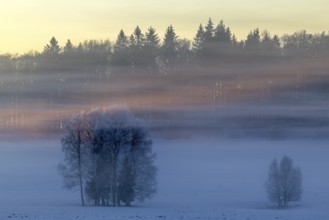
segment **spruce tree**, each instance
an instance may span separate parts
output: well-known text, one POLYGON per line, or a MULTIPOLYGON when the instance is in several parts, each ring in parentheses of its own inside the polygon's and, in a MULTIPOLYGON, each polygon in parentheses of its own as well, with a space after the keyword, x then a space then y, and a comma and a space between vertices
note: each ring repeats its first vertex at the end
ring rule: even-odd
POLYGON ((63 49, 63 50, 65 53, 69 53, 72 52, 73 48, 73 44, 71 43, 70 39, 68 39, 63 49))
POLYGON ((226 28, 225 24, 224 23, 222 19, 219 24, 217 26, 214 33, 214 39, 217 43, 218 42, 226 44, 231 44, 231 32, 229 28, 226 28))
POLYGON ((144 44, 143 49, 143 55, 145 62, 147 65, 149 70, 152 71, 155 69, 156 69, 156 60, 159 55, 160 41, 160 40, 157 34, 156 35, 156 30, 152 27, 150 27, 145 34, 144 44))
POLYGON ((139 47, 143 47, 142 46, 144 42, 144 35, 142 33, 141 28, 140 30, 139 26, 137 26, 134 31, 133 35, 136 41, 136 45, 139 47))
POLYGON ((248 53, 255 54, 259 52, 261 45, 260 36, 260 32, 258 28, 257 28, 252 31, 250 31, 245 42, 245 48, 248 53))
POLYGON ((215 30, 214 37, 214 48, 216 48, 216 53, 225 54, 230 53, 232 49, 232 35, 229 27, 226 27, 222 19, 219 24, 217 26, 215 30))
POLYGON ((205 27, 205 31, 204 35, 206 43, 207 42, 211 42, 213 40, 214 32, 214 25, 210 17, 207 24, 205 27))
POLYGON ((123 30, 120 30, 116 42, 114 46, 114 50, 111 59, 111 63, 115 65, 124 65, 128 66, 131 64, 131 60, 129 54, 129 40, 127 36, 125 34, 123 30))
POLYGON ((201 54, 203 49, 204 49, 205 37, 205 32, 202 24, 200 24, 197 32, 194 38, 193 45, 193 51, 199 55, 201 54))
POLYGON ((53 55, 51 56, 58 55, 60 53, 61 49, 58 43, 58 42, 55 37, 52 37, 48 44, 44 47, 44 52, 42 52, 46 55, 53 55))
POLYGON ((162 47, 161 49, 162 55, 163 58, 166 63, 172 63, 177 57, 177 40, 178 38, 176 34, 172 25, 170 25, 167 29, 165 35, 162 47))
POLYGON ((145 35, 146 36, 145 40, 145 44, 151 47, 155 48, 159 48, 160 39, 159 38, 157 34, 156 35, 156 30, 152 27, 150 27, 147 31, 145 35))
POLYGON ((143 48, 145 40, 144 41, 144 36, 142 33, 141 29, 137 26, 134 31, 132 35, 130 37, 130 56, 132 67, 133 68, 135 68, 136 65, 144 65, 146 62, 143 52, 143 48))
POLYGON ((120 31, 115 44, 115 49, 118 50, 127 48, 129 43, 128 39, 123 30, 120 30, 120 31))

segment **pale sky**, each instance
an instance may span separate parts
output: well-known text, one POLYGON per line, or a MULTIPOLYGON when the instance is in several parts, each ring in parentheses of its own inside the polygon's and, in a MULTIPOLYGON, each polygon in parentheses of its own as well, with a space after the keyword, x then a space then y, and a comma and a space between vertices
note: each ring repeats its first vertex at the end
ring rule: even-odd
POLYGON ((193 39, 200 23, 205 24, 210 16, 216 25, 222 18, 225 23, 239 39, 244 39, 250 30, 258 27, 262 30, 267 29, 273 34, 291 33, 304 29, 311 33, 329 31, 329 0, 323 0, 193 0, 61 0, 0 0, 0 54, 8 52, 13 53, 23 53, 33 50, 42 51, 44 45, 48 43, 51 37, 55 36, 63 46, 68 38, 75 44, 88 39, 109 39, 114 42, 121 28, 129 35, 138 24, 144 33, 149 26, 155 27, 161 39, 167 26, 172 24, 180 37, 193 39))

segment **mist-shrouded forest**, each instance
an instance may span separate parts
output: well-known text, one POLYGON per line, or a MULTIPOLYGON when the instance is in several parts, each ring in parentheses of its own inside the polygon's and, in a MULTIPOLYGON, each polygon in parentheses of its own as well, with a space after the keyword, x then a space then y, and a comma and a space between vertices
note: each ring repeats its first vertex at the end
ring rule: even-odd
POLYGON ((307 29, 288 34, 277 35, 270 30, 253 29, 242 39, 238 39, 228 24, 210 19, 196 25, 194 38, 188 39, 181 35, 175 24, 169 25, 163 35, 158 34, 157 26, 141 29, 138 25, 132 30, 120 30, 116 39, 87 39, 81 42, 75 42, 68 39, 62 43, 56 36, 50 37, 41 51, 31 51, 20 54, 0 54, 0 219, 113 219, 117 220, 136 219, 189 219, 298 220, 303 219, 328 220, 329 189, 328 161, 329 113, 329 32, 311 33, 307 29))
POLYGON ((128 105, 139 117, 143 118, 154 133, 166 136, 190 136, 196 133, 232 137, 256 136, 276 138, 295 137, 327 137, 329 123, 327 94, 329 86, 329 33, 310 34, 305 30, 281 36, 275 35, 266 30, 253 29, 243 40, 238 40, 231 29, 221 20, 217 25, 210 18, 207 23, 201 24, 196 31, 195 38, 190 40, 177 35, 173 26, 168 26, 164 36, 159 36, 153 26, 143 31, 138 26, 128 34, 122 29, 115 41, 103 40, 87 40, 83 42, 58 42, 55 37, 46 42, 43 51, 35 51, 20 55, 4 54, 0 56, 1 91, 0 132, 6 134, 18 132, 34 135, 55 134, 61 132, 65 119, 75 112, 85 109, 117 103, 128 105))

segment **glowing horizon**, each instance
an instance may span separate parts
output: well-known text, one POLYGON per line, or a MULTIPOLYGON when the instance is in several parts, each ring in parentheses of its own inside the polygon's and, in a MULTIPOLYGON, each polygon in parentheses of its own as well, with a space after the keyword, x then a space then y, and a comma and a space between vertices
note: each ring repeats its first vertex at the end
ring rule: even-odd
POLYGON ((247 2, 243 0, 225 0, 213 2, 212 0, 200 0, 178 1, 170 0, 162 1, 142 0, 138 1, 128 0, 121 2, 109 0, 97 0, 93 1, 81 0, 59 0, 55 2, 50 0, 4 0, 0 10, 1 39, 0 44, 0 54, 7 53, 25 53, 31 50, 42 51, 43 46, 47 44, 53 35, 57 38, 62 47, 68 38, 76 45, 80 42, 90 39, 109 39, 114 42, 121 28, 129 36, 138 24, 144 33, 148 27, 153 26, 161 39, 167 26, 172 24, 178 36, 192 40, 200 23, 206 24, 210 17, 216 25, 222 18, 227 26, 229 26, 238 39, 244 39, 250 30, 258 27, 262 30, 267 30, 274 34, 287 34, 304 29, 311 33, 327 32, 329 28, 329 15, 326 11, 329 7, 329 2, 324 0, 305 1, 301 0, 280 0, 273 2, 267 2, 256 0, 251 0, 247 2))

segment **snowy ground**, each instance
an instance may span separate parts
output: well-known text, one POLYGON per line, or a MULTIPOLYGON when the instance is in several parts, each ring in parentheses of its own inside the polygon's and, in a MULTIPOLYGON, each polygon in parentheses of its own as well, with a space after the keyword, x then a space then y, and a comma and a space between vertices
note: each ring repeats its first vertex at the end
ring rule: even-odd
POLYGON ((92 220, 105 219, 119 220, 124 219, 165 219, 169 220, 182 219, 192 219, 261 220, 272 219, 325 220, 329 219, 329 174, 328 169, 329 141, 321 140, 282 140, 278 141, 260 140, 228 140, 209 138, 197 138, 199 139, 167 140, 155 140, 154 149, 157 154, 158 178, 158 192, 153 199, 131 208, 87 207, 80 207, 78 192, 69 192, 61 188, 61 178, 56 172, 57 165, 62 156, 59 140, 6 140, 0 141, 0 220, 7 219, 34 219, 39 220, 56 219, 88 219, 92 220), (303 183, 304 194, 301 202, 292 205, 286 210, 277 210, 267 201, 264 189, 264 182, 267 176, 268 167, 272 159, 286 155, 293 157, 296 166, 300 166, 304 178, 303 183))

